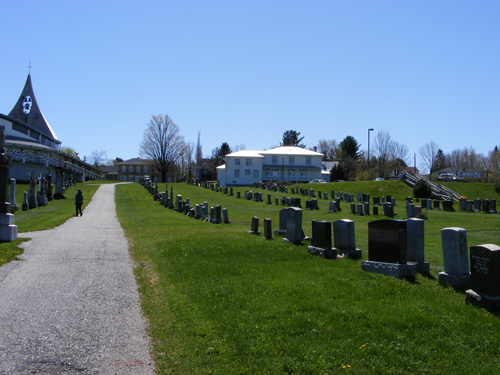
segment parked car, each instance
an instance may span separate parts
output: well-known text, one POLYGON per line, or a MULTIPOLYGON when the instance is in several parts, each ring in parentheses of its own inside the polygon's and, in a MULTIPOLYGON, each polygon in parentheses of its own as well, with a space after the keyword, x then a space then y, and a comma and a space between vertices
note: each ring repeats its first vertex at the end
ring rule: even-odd
POLYGON ((322 179, 315 179, 309 182, 310 183, 326 183, 326 181, 322 179))
POLYGON ((377 177, 379 178, 376 178, 372 181, 384 181, 384 178, 383 178, 377 177))
POLYGON ((335 180, 332 182, 346 182, 343 180, 335 180))
POLYGON ((458 180, 457 176, 451 173, 441 173, 438 177, 438 181, 453 182, 457 181, 458 180))

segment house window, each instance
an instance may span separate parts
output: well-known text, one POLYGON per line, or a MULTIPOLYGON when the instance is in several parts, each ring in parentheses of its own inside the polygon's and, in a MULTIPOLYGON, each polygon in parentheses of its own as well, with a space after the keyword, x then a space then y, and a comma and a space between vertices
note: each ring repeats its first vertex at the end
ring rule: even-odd
POLYGON ((294 157, 290 156, 289 159, 289 164, 292 165, 294 164, 294 157))
POLYGON ((306 165, 311 165, 311 157, 306 157, 306 165))
POLYGON ((301 170, 300 172, 300 176, 301 178, 305 178, 306 176, 306 171, 305 170, 301 170))
POLYGON ((148 167, 146 166, 143 167, 144 173, 147 173, 148 171, 148 167))
POLYGON ((294 176, 294 170, 290 169, 288 171, 288 176, 289 178, 293 178, 294 176))
POLYGON ((142 167, 138 166, 136 168, 136 173, 140 173, 141 168, 142 167))
POLYGON ((246 176, 250 176, 251 174, 251 170, 245 170, 245 174, 246 176))
POLYGON ((266 177, 270 177, 271 175, 271 171, 272 170, 268 169, 266 171, 266 177))
POLYGON ((129 173, 132 173, 133 171, 133 166, 129 166, 129 173))
POLYGON ((246 159, 246 166, 251 166, 252 164, 252 159, 246 159))
POLYGON ((279 178, 280 172, 279 174, 280 170, 279 169, 275 169, 271 171, 273 172, 272 173, 273 177, 279 178))
POLYGON ((235 179, 237 177, 239 177, 239 172, 241 171, 237 170, 234 170, 234 175, 235 179))
POLYGON ((240 159, 235 159, 235 165, 240 165, 240 159))
POLYGON ((272 159, 272 164, 277 164, 277 158, 278 160, 277 156, 273 156, 272 159))
POLYGON ((259 170, 254 170, 254 176, 252 177, 256 178, 259 178, 259 170))
POLYGON ((126 166, 122 166, 121 170, 122 168, 122 172, 126 172, 126 166))

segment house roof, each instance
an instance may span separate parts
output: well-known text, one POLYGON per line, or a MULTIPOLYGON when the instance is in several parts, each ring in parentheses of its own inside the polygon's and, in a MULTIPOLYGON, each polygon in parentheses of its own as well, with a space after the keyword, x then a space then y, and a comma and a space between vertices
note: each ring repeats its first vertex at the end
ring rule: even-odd
POLYGON ((247 157, 258 158, 262 158, 264 157, 260 154, 263 152, 259 151, 243 150, 242 150, 229 154, 228 154, 224 157, 243 157, 241 158, 247 157))
POLYGON ((138 157, 136 158, 134 158, 123 161, 117 163, 117 165, 140 165, 151 164, 151 160, 142 159, 138 157))
POLYGON ((43 115, 38 105, 32 86, 30 73, 28 75, 27 80, 20 96, 18 100, 11 111, 8 116, 31 126, 39 131, 46 136, 57 140, 56 136, 49 124, 43 115))
POLYGON ((272 155, 295 156, 323 156, 323 154, 317 152, 294 146, 283 146, 264 151, 260 151, 244 150, 239 151, 226 155, 226 159, 228 157, 234 158, 237 157, 242 157, 262 158, 266 155, 272 155))
POLYGON ((300 147, 294 146, 283 146, 275 148, 268 150, 259 152, 259 154, 268 155, 280 155, 295 156, 293 155, 302 156, 323 156, 324 154, 309 150, 300 147))

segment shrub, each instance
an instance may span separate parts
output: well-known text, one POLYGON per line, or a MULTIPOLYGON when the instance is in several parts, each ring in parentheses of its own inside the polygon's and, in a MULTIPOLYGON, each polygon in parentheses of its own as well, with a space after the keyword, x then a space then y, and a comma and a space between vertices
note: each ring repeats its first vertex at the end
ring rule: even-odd
POLYGON ((413 187, 413 196, 417 198, 432 198, 432 193, 431 186, 424 180, 423 179, 419 179, 415 184, 413 187))
POLYGON ((494 184, 493 187, 494 191, 499 195, 500 195, 500 179, 497 179, 494 184))

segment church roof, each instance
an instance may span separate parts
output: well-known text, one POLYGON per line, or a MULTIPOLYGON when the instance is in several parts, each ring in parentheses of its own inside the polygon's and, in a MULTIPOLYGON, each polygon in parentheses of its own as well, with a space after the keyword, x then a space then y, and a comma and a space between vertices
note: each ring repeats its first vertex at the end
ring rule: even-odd
POLYGON ((38 130, 44 135, 57 141, 57 138, 41 111, 36 100, 32 86, 30 73, 28 75, 26 82, 22 92, 17 102, 9 114, 9 116, 38 130))

